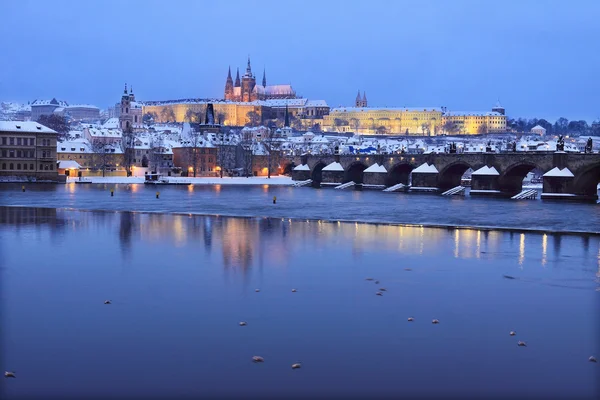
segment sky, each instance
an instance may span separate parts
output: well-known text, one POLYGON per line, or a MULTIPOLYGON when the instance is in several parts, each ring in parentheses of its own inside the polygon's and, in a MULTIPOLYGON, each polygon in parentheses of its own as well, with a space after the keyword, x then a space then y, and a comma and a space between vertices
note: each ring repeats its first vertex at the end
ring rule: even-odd
POLYGON ((93 104, 105 109, 119 101, 125 83, 132 85, 138 101, 186 98, 222 98, 228 66, 244 71, 248 54, 258 82, 265 67, 268 84, 291 84, 299 96, 326 100, 331 107, 352 106, 358 90, 366 91, 370 106, 445 107, 455 111, 486 111, 499 100, 510 117, 586 119, 590 122, 600 117, 600 0, 555 1, 551 0, 366 0, 291 0, 287 1, 189 0, 118 0, 1 0, 0 5, 0 100, 24 102, 55 97, 73 104, 93 104))

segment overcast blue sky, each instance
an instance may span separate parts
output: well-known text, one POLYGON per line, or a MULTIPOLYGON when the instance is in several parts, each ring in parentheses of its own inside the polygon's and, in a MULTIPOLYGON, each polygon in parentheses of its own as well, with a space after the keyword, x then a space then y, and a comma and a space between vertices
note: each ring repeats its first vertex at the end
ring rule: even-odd
POLYGON ((55 97, 73 103, 91 103, 104 108, 118 101, 125 82, 133 85, 138 100, 157 100, 193 97, 222 97, 228 65, 244 69, 248 53, 258 80, 266 66, 268 83, 291 83, 300 96, 326 100, 330 106, 351 105, 358 89, 366 90, 370 106, 446 106, 452 110, 488 110, 499 98, 510 116, 581 119, 594 120, 600 115, 600 0, 543 1, 523 0, 345 1, 325 0, 277 1, 91 0, 1 0, 0 48, 0 99, 24 101, 55 97))

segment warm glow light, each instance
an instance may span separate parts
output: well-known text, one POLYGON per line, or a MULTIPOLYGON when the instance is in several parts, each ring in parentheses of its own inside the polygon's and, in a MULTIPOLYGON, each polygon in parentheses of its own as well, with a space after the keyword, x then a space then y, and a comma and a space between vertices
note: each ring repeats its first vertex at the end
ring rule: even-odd
POLYGON ((544 234, 542 238, 542 266, 545 266, 547 263, 547 238, 548 238, 547 234, 544 234))
POLYGON ((519 253, 519 260, 518 262, 521 267, 521 269, 523 268, 523 264, 525 253, 525 234, 522 233, 520 236, 519 253))
POLYGON ((188 167, 188 172, 193 172, 193 167, 191 166, 188 167))

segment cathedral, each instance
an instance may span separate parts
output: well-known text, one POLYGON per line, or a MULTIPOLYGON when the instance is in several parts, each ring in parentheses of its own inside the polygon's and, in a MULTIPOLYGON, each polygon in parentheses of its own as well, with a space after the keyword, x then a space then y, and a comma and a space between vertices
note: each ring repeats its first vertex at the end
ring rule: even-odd
POLYGON ((250 58, 248 58, 246 73, 240 78, 238 67, 236 77, 234 84, 231 74, 231 67, 229 69, 225 87, 224 96, 225 100, 240 102, 251 102, 257 100, 282 99, 293 99, 297 98, 296 94, 290 85, 267 85, 266 78, 266 71, 263 72, 262 84, 256 84, 256 78, 253 74, 251 68, 250 58))

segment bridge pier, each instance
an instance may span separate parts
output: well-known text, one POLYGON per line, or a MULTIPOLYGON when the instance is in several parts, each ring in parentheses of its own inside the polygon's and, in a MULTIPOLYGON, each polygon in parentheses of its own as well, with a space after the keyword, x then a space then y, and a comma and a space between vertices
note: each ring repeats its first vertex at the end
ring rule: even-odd
POLYGON ((499 173, 494 166, 492 167, 485 166, 473 172, 471 176, 471 186, 470 195, 476 196, 480 195, 491 196, 501 196, 502 194, 499 183, 499 173))
POLYGON ((304 181, 310 179, 311 179, 311 172, 309 166, 305 164, 301 165, 299 165, 295 167, 292 171, 292 180, 297 181, 304 181))
POLYGON ((381 164, 378 163, 371 166, 363 171, 363 184, 366 185, 381 186, 385 186, 386 180, 388 173, 385 167, 381 164))
POLYGON ((574 174, 567 168, 562 168, 556 167, 545 173, 543 177, 543 191, 540 197, 544 200, 591 201, 597 200, 598 196, 579 194, 575 193, 574 180, 574 174))
POLYGON ((410 191, 432 192, 436 192, 439 190, 438 186, 438 182, 439 172, 435 166, 426 162, 421 165, 413 170, 411 174, 411 182, 410 191))

